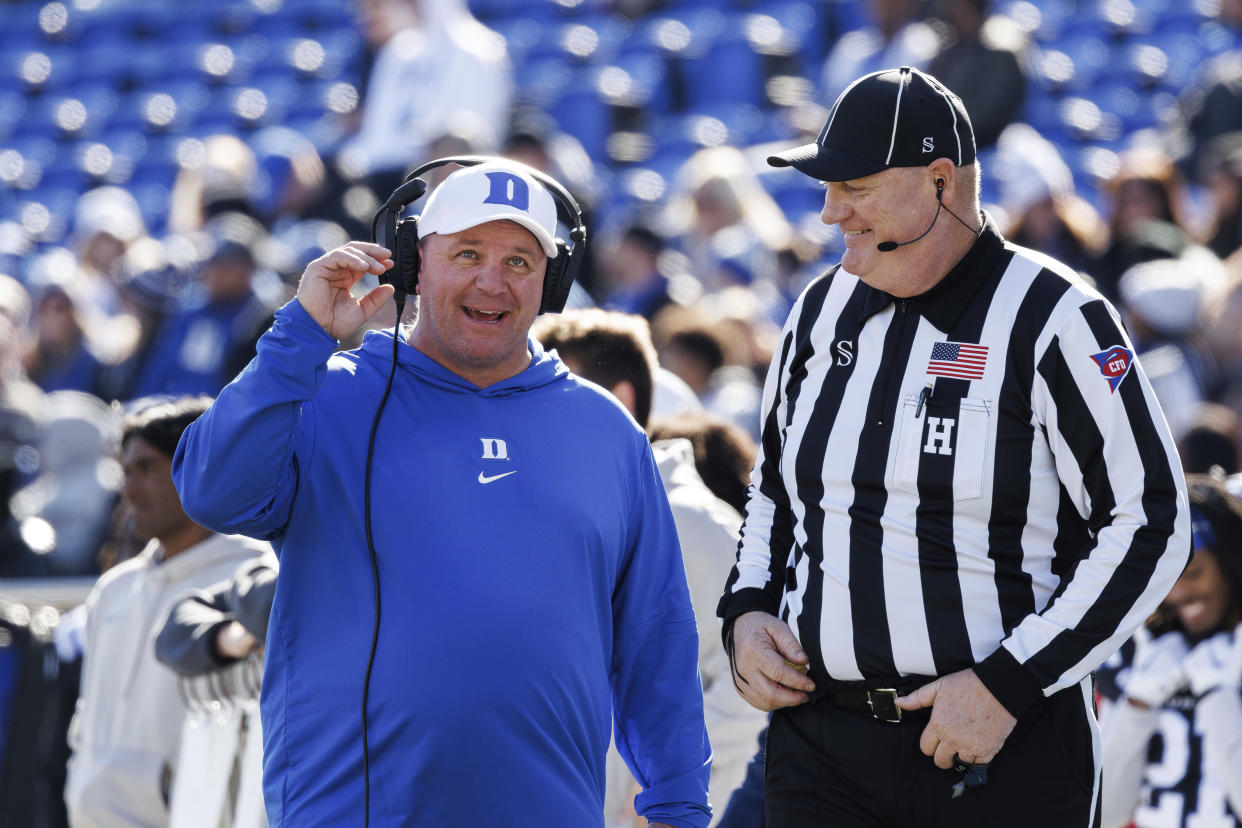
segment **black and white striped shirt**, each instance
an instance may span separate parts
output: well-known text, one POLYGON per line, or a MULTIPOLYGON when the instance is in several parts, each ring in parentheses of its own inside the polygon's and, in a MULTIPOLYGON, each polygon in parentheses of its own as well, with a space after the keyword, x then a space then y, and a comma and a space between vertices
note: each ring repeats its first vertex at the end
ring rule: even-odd
POLYGON ((919 297, 897 300, 836 267, 811 284, 796 302, 784 330, 764 390, 762 435, 739 552, 718 611, 726 620, 755 609, 786 619, 811 658, 811 678, 883 680, 905 675, 944 675, 973 665, 986 686, 1011 712, 1081 680, 1119 646, 1167 594, 1189 557, 1190 537, 1185 485, 1169 429, 1112 306, 1060 262, 1003 241, 990 221, 970 251, 936 287, 919 297))

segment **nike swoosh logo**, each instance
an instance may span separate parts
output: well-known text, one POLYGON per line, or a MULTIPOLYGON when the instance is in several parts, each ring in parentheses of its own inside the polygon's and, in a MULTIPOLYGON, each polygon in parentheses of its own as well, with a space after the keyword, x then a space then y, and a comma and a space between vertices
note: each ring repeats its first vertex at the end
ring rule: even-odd
POLYGON ((486 476, 481 470, 478 477, 478 482, 481 484, 487 484, 508 476, 516 473, 516 470, 492 476, 486 476))

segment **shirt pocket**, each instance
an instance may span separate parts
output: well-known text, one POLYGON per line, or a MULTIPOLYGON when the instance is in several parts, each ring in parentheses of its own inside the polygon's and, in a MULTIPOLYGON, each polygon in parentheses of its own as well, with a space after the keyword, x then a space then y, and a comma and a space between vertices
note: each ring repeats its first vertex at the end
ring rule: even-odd
POLYGON ((987 444, 990 427, 991 401, 970 398, 928 399, 919 411, 919 394, 903 398, 897 429, 897 448, 889 484, 892 489, 928 499, 961 501, 978 498, 982 493, 986 467, 987 444))

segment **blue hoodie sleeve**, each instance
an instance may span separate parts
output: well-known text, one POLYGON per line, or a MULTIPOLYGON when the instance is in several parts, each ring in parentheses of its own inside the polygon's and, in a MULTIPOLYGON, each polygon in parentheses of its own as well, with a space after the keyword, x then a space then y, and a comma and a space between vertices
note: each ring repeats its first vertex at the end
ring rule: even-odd
POLYGON ((707 798, 711 753, 704 722, 702 691, 697 665, 698 639, 675 524, 648 444, 631 491, 632 515, 629 557, 613 596, 614 646, 611 678, 616 722, 615 739, 618 751, 643 789, 636 801, 636 812, 650 820, 684 828, 705 828, 712 817, 707 798))
POLYGON ((255 359, 222 391, 209 409, 184 432, 173 458, 172 475, 186 513, 197 523, 215 531, 268 538, 280 533, 288 520, 297 484, 296 441, 309 439, 310 425, 303 416, 303 403, 311 399, 325 381, 327 363, 338 343, 312 319, 295 299, 277 311, 273 325, 259 340, 255 359))

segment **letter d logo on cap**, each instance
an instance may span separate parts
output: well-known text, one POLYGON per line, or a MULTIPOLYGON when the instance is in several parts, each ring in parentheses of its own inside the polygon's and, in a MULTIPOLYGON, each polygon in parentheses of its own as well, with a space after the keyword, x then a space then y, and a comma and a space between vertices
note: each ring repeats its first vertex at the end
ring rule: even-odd
POLYGON ((521 177, 507 172, 496 171, 485 173, 491 185, 491 190, 484 203, 507 205, 524 212, 529 212, 529 206, 530 194, 528 185, 521 177))

